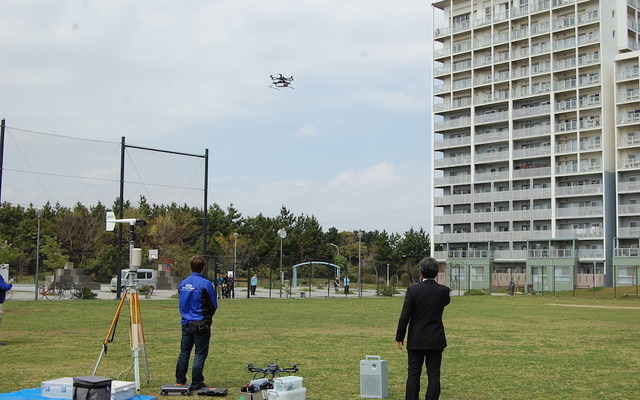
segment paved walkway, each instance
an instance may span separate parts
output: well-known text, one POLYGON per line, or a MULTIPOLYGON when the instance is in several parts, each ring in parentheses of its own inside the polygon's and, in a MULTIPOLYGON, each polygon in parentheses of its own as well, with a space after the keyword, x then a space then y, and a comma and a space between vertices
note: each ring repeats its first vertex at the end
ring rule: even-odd
MULTIPOLYGON (((308 287, 296 287, 292 292, 291 298, 303 299, 310 298, 344 297, 353 298, 358 298, 357 291, 352 287, 348 296, 345 296, 342 290, 337 295, 334 291, 332 287, 328 293, 326 290, 316 289, 309 294, 308 287)), ((34 284, 14 284, 12 290, 13 294, 10 301, 26 301, 35 299, 34 284)), ((280 293, 279 289, 270 289, 258 288, 254 297, 259 298, 272 298, 277 299, 281 298, 280 293)), ((172 298, 177 292, 176 290, 155 290, 150 297, 151 300, 159 300, 172 298)), ((102 284, 100 290, 96 291, 98 299, 109 300, 115 299, 115 294, 110 292, 108 284, 102 284)), ((246 287, 236 288, 235 299, 247 299, 247 291, 246 287)), ((375 290, 363 290, 362 297, 368 297, 375 296, 375 290)), ((140 300, 148 300, 144 295, 140 295, 140 300)), ((282 298, 287 298, 284 292, 282 298)), ((400 291, 404 294, 404 289, 400 291)))

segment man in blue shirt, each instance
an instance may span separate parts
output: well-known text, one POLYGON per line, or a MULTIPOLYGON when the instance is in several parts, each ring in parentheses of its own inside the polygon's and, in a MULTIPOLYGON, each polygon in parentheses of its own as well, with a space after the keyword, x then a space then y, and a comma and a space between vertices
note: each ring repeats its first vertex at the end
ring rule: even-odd
MULTIPOLYGON (((3 317, 3 304, 5 300, 7 291, 11 290, 12 286, 13 285, 9 282, 10 283, 5 283, 4 279, 1 274, 0 277, 0 322, 2 321, 3 317)), ((6 343, 0 343, 0 345, 4 345, 6 343)))
POLYGON ((195 256, 190 259, 191 274, 178 285, 179 300, 179 309, 181 316, 182 332, 181 349, 176 368, 176 384, 186 384, 186 378, 191 350, 195 347, 190 390, 197 390, 205 386, 203 374, 204 364, 208 354, 211 331, 212 318, 217 308, 216 292, 212 284, 203 274, 205 267, 205 259, 200 256, 195 256))

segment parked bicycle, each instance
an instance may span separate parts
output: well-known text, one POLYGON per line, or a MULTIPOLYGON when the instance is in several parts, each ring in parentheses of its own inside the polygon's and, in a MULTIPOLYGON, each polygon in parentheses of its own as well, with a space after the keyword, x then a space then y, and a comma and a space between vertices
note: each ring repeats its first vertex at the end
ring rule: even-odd
POLYGON ((58 282, 54 282, 50 284, 45 283, 39 287, 39 298, 43 299, 44 298, 48 300, 58 300, 83 299, 83 292, 81 287, 77 283, 73 283, 70 287, 65 287, 62 283, 58 282))

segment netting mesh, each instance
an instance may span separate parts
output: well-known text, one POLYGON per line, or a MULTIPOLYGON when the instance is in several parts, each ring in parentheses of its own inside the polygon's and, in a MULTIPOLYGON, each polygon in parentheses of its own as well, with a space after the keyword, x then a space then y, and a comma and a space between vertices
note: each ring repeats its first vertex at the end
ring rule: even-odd
MULTIPOLYGON (((121 154, 121 143, 117 141, 106 141, 78 138, 6 127, 5 132, 2 189, 2 201, 14 204, 40 206, 48 202, 65 206, 72 206, 79 202, 86 206, 94 205, 99 201, 109 206, 119 195, 121 154)), ((146 149, 125 147, 125 182, 124 199, 135 206, 142 195, 152 204, 186 204, 190 206, 201 206, 203 202, 205 167, 204 151, 193 156, 146 150, 155 147, 143 144, 135 144, 146 149)))

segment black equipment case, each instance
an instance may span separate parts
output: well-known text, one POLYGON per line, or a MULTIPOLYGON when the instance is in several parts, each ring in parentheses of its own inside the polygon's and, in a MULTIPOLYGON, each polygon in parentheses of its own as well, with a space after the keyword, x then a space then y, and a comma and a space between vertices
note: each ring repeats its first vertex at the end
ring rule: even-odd
POLYGON ((186 385, 172 384, 164 384, 161 388, 160 394, 168 396, 183 395, 189 395, 190 393, 189 389, 189 385, 185 384, 186 385))
POLYGON ((91 375, 87 376, 77 377, 73 378, 73 400, 111 400, 111 391, 112 379, 91 375))
POLYGON ((197 393, 200 396, 226 396, 227 392, 227 388, 216 388, 204 387, 200 389, 199 389, 197 393))

